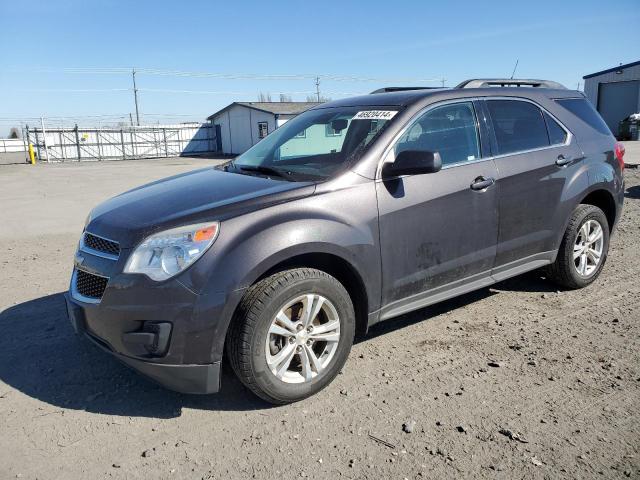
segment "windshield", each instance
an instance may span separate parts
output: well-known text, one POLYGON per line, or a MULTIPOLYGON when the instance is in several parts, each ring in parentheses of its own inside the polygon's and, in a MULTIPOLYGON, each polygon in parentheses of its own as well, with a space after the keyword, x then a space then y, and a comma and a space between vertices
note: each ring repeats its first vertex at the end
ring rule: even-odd
POLYGON ((334 107, 307 111, 288 121, 231 163, 228 169, 237 173, 254 174, 277 177, 292 181, 322 181, 351 165, 397 113, 396 109, 375 110, 365 107, 334 107))

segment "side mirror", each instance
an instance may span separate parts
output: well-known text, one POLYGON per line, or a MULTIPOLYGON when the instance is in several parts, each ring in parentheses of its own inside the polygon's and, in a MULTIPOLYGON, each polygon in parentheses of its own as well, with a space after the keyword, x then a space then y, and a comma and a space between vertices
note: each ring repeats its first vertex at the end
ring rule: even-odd
POLYGON ((434 173, 442 169, 442 164, 440 156, 438 152, 424 151, 406 150, 400 152, 396 157, 394 162, 384 164, 382 170, 383 176, 392 177, 404 175, 412 175, 434 173))

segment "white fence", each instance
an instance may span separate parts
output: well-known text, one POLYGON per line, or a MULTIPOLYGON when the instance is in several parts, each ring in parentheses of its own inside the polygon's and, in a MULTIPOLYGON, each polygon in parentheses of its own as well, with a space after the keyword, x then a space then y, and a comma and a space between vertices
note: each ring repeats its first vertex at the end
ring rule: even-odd
POLYGON ((26 149, 26 142, 22 139, 0 139, 0 153, 20 152, 24 152, 26 149))
POLYGON ((58 128, 26 129, 25 136, 28 142, 33 144, 38 160, 43 161, 86 160, 103 160, 151 158, 212 153, 219 151, 215 126, 208 123, 193 123, 189 124, 142 126, 129 126, 121 128, 110 128, 90 129, 77 127, 64 129, 58 128))

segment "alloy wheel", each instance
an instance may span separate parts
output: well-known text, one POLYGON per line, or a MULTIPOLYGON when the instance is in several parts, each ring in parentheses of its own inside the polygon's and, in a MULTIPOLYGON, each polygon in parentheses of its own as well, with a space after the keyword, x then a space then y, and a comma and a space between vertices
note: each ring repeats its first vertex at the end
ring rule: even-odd
POLYGON ((588 277, 596 271, 601 262, 602 258, 604 243, 604 235, 602 225, 596 220, 591 219, 583 223, 578 232, 573 249, 573 255, 574 265, 578 274, 584 277, 588 277))
POLYGON ((284 305, 272 320, 266 340, 265 352, 267 365, 276 378, 287 383, 303 383, 312 381, 329 365, 336 352, 340 338, 340 320, 335 306, 326 298, 317 294, 309 293, 295 298, 284 305))

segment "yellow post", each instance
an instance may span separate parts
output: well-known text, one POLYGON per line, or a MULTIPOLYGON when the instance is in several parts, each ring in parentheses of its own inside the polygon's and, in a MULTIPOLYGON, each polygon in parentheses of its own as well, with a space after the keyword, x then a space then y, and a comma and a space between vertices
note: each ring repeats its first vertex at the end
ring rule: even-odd
POLYGON ((30 160, 32 165, 35 165, 35 154, 32 143, 29 143, 28 149, 29 155, 30 160))

